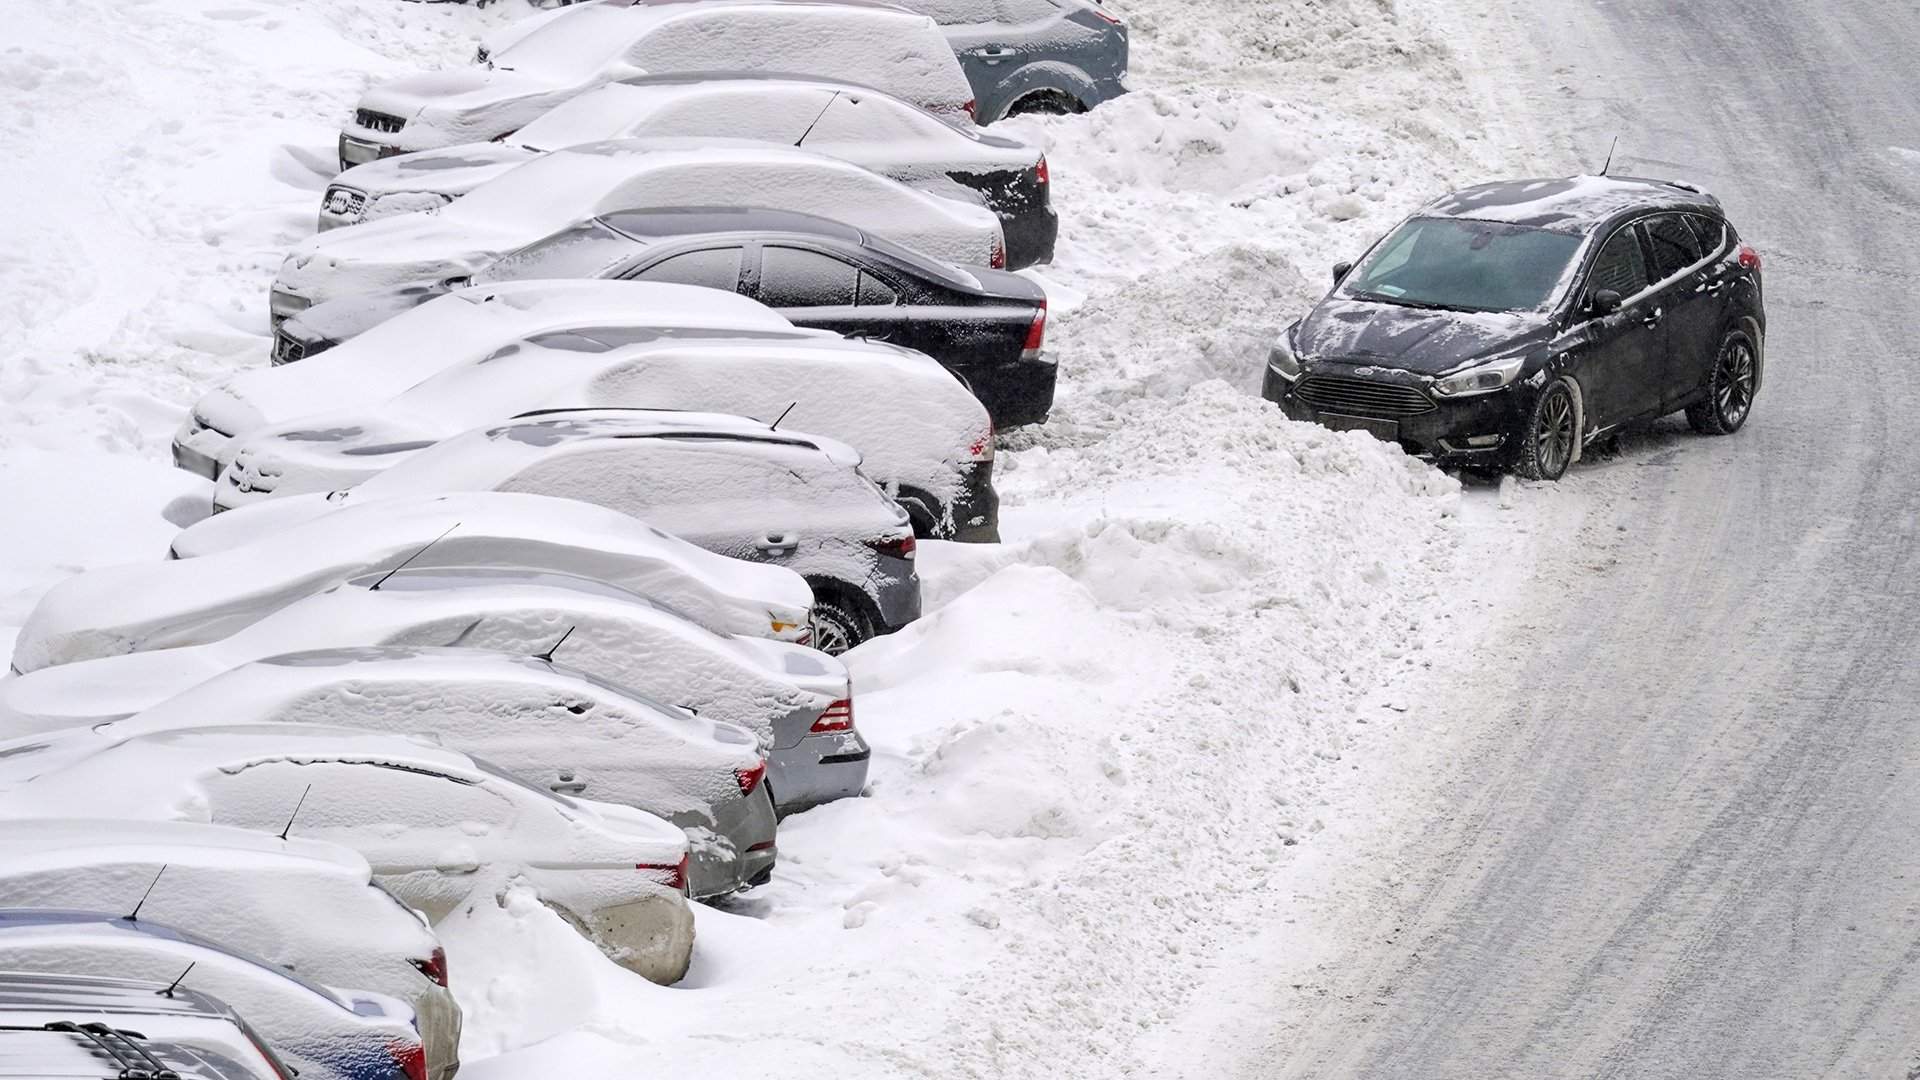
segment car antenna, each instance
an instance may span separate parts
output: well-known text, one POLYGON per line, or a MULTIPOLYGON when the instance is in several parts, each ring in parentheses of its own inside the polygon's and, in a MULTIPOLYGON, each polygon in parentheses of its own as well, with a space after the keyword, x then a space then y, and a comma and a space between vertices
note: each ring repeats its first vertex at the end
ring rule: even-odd
POLYGON ((169 865, 164 863, 130 913, 125 917, 128 922, 137 922, 138 913, 164 874, 169 865))
POLYGON ((542 653, 535 654, 534 659, 549 663, 553 662, 554 654, 557 650, 570 636, 577 628, 577 624, 567 629, 556 642, 542 653))
POLYGON ((197 963, 197 960, 189 963, 187 967, 177 978, 158 994, 162 995, 172 999, 174 990, 177 988, 197 963))
POLYGON ((841 91, 835 90, 831 94, 828 100, 821 110, 793 144, 796 148, 800 147, 819 121, 823 118, 825 113, 840 95, 841 91))
POLYGON ((291 829, 311 790, 312 785, 308 784, 303 792, 287 822, 278 835, 279 840, 286 841, 291 829))
POLYGON ((778 426, 797 405, 797 401, 794 401, 784 410, 769 427, 770 430, 775 430, 778 426))
POLYGON ((1619 136, 1616 133, 1611 143, 1604 163, 1599 175, 1606 176, 1610 167, 1612 157, 1617 146, 1619 136))
POLYGON ((391 577, 457 528, 462 523, 456 522, 439 535, 383 575, 369 587, 369 591, 377 591, 391 577))

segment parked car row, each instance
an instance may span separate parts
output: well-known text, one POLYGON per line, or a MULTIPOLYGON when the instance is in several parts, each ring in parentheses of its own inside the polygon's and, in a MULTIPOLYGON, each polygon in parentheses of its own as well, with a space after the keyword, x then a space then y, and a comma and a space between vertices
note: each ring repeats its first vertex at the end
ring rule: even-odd
POLYGON ((212 515, 180 531, 163 561, 86 571, 46 592, 18 634, 0 696, 0 819, 34 824, 0 833, 0 1061, 34 1061, 37 1073, 265 1080, 451 1080, 463 1022, 435 927, 465 909, 529 895, 631 972, 667 985, 683 977, 694 955, 694 903, 758 886, 774 872, 780 818, 864 792, 869 761, 842 652, 919 617, 918 539, 995 542, 994 429, 1046 420, 1055 387, 1040 286, 1006 270, 1049 260, 1057 231, 1046 161, 1035 149, 973 126, 1016 111, 1079 111, 1124 88, 1125 26, 1084 0, 980 0, 907 6, 791 0, 599 0, 540 13, 485 40, 473 66, 371 88, 340 136, 341 175, 325 190, 317 235, 288 255, 271 287, 272 361, 203 395, 175 438, 174 462, 213 481, 212 515))

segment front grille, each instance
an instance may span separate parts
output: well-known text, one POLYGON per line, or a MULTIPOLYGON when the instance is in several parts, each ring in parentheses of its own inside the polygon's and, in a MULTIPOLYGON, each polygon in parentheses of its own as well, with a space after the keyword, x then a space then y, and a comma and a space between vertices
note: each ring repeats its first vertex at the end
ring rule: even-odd
POLYGON ((1297 397, 1320 411, 1367 417, 1396 418, 1418 415, 1435 409, 1435 403, 1419 390, 1409 386, 1363 379, 1320 375, 1310 375, 1303 379, 1295 392, 1297 397))
POLYGON ((387 134, 397 133, 405 126, 404 118, 368 109, 357 109, 354 122, 361 128, 387 134))
POLYGON ((367 196, 364 192, 344 187, 335 187, 328 190, 324 204, 326 212, 336 217, 358 220, 363 214, 367 201, 367 196))
POLYGON ((275 335, 275 344, 272 359, 273 365, 282 365, 298 361, 304 358, 306 351, 306 345, 282 332, 275 335))

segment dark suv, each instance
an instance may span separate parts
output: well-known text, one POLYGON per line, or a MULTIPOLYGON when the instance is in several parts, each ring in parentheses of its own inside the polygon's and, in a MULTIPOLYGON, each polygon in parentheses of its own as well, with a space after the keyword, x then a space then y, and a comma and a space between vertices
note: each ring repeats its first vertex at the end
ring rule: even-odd
POLYGON ((1696 432, 1729 435, 1746 421, 1761 380, 1765 327, 1759 255, 1740 240, 1715 198, 1683 183, 1603 176, 1500 182, 1451 193, 1416 212, 1367 252, 1358 266, 1335 266, 1335 287, 1310 313, 1283 332, 1269 356, 1261 393, 1291 416, 1337 428, 1366 430, 1413 453, 1468 467, 1504 467, 1530 478, 1558 479, 1590 442, 1629 423, 1683 410, 1696 432))

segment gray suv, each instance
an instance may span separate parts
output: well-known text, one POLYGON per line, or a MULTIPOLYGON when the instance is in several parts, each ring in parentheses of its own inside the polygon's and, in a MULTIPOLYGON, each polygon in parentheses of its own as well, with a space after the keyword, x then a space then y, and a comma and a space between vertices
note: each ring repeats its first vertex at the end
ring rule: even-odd
POLYGON ((932 17, 940 26, 958 57, 975 96, 975 118, 983 124, 1021 113, 1079 113, 1127 91, 1128 31, 1125 22, 1093 0, 898 0, 898 6, 932 17))

